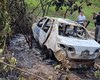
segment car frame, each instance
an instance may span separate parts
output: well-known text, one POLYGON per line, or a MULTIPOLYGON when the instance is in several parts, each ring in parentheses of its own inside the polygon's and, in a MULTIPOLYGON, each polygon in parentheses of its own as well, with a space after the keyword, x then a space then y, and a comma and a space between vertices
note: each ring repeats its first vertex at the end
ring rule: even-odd
POLYGON ((39 43, 43 50, 43 52, 44 52, 48 51, 47 52, 46 54, 50 56, 51 58, 53 54, 54 55, 56 59, 66 66, 69 64, 70 64, 70 66, 74 68, 81 67, 85 67, 89 66, 89 67, 94 64, 95 60, 100 54, 100 44, 99 44, 92 38, 87 29, 83 26, 79 24, 78 23, 71 20, 62 18, 48 17, 42 17, 42 18, 37 21, 37 22, 32 25, 33 37, 34 35, 35 40, 39 43), (67 34, 65 30, 69 31, 69 34, 68 32, 67 34), (65 34, 61 34, 61 32, 63 33, 65 34))

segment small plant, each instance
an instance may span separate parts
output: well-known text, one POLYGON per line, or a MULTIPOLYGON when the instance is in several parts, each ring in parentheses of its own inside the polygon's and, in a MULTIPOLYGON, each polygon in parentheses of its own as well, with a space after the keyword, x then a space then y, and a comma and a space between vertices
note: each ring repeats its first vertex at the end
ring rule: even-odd
POLYGON ((100 79, 100 70, 96 70, 98 71, 95 71, 95 77, 98 79, 100 79))

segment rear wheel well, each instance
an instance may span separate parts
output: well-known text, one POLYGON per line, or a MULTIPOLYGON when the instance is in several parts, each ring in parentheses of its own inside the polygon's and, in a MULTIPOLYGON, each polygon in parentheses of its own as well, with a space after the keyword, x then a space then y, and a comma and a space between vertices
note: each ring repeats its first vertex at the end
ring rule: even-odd
POLYGON ((42 48, 41 54, 44 55, 47 49, 46 45, 42 45, 41 49, 42 48))
POLYGON ((55 56, 53 50, 49 48, 48 50, 48 54, 49 58, 53 60, 58 61, 55 56))
POLYGON ((43 45, 42 48, 47 49, 47 46, 45 45, 43 45))
POLYGON ((49 58, 49 59, 57 61, 57 60, 52 49, 46 47, 48 46, 44 45, 42 47, 42 53, 45 54, 47 59, 49 58))

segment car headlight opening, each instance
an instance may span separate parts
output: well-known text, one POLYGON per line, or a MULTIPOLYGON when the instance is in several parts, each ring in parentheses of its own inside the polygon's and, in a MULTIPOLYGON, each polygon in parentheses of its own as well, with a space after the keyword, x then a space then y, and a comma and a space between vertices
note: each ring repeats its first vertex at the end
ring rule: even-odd
POLYGON ((76 54, 75 51, 74 47, 68 45, 68 46, 61 44, 59 44, 60 47, 64 49, 67 53, 72 55, 73 56, 76 54))
POLYGON ((81 56, 88 57, 90 54, 89 55, 90 51, 89 50, 85 50, 81 52, 81 56))
POLYGON ((98 56, 100 56, 100 48, 96 50, 95 51, 94 53, 98 56))
POLYGON ((74 47, 70 46, 67 47, 67 52, 73 56, 76 54, 75 51, 74 47))

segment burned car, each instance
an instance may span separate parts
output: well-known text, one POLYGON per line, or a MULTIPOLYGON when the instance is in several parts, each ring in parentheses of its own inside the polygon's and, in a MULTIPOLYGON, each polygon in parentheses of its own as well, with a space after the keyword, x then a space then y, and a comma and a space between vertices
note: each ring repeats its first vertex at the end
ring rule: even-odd
POLYGON ((42 48, 44 52, 48 52, 45 54, 48 54, 51 58, 53 54, 54 55, 56 59, 66 66, 71 65, 69 66, 73 68, 88 67, 93 66, 94 63, 96 58, 100 55, 100 44, 97 43, 90 35, 86 28, 83 28, 85 27, 81 25, 76 22, 72 21, 72 20, 60 18, 48 17, 44 17, 42 18, 37 22, 32 25, 32 27, 33 35, 36 41, 39 42, 39 43, 42 48))

